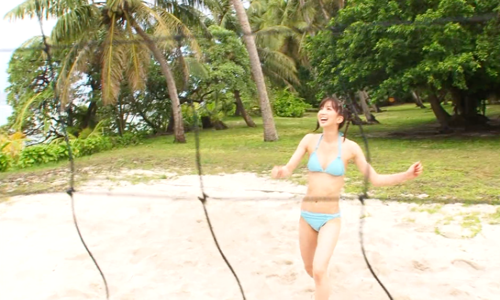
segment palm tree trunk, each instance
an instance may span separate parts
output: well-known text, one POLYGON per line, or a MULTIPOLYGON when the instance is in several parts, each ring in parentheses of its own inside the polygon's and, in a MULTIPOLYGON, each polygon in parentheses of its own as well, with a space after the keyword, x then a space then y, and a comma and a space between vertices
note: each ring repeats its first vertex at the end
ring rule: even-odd
MULTIPOLYGON (((312 30, 312 27, 313 23, 311 19, 307 13, 304 13, 303 16, 306 23, 310 29, 308 30, 310 35, 313 36, 315 36, 315 30, 312 30)), ((302 10, 304 5, 305 5, 305 0, 300 0, 299 3, 299 9, 302 10)))
POLYGON ((264 141, 274 141, 278 140, 278 136, 274 122, 273 115, 267 92, 260 61, 254 39, 251 33, 251 29, 246 12, 241 1, 239 0, 232 0, 237 16, 244 34, 243 38, 249 55, 252 74, 255 81, 259 96, 260 106, 264 128, 264 141))
POLYGON ((181 89, 180 88, 181 92, 186 90, 188 86, 189 76, 189 72, 184 58, 182 53, 181 44, 179 43, 177 47, 177 49, 180 65, 182 70, 183 78, 183 85, 181 89))
POLYGON ((343 0, 338 0, 337 3, 337 5, 339 9, 343 9, 345 6, 345 1, 343 0))
MULTIPOLYGON (((326 23, 327 21, 328 23, 331 18, 327 11, 326 12, 325 6, 323 2, 323 1, 320 0, 318 1, 324 17, 326 21, 326 23)), ((342 6, 341 8, 343 8, 343 3, 342 6)))
POLYGON ((124 123, 123 119, 123 115, 121 107, 120 98, 118 98, 118 102, 119 101, 117 106, 115 106, 116 120, 117 125, 118 129, 119 136, 123 136, 124 127, 123 124, 124 123))
POLYGON ((256 127, 255 123, 253 121, 250 116, 246 111, 244 107, 243 103, 241 99, 239 90, 234 90, 234 95, 236 103, 237 108, 236 110, 240 112, 248 127, 256 127))
POLYGON ((174 122, 174 130, 175 142, 182 143, 186 142, 182 116, 180 102, 178 96, 174 78, 172 73, 164 57, 160 51, 152 40, 142 29, 134 20, 131 24, 137 32, 145 41, 147 46, 153 54, 155 58, 158 62, 160 64, 163 75, 165 76, 170 98, 172 102, 172 111, 174 122))

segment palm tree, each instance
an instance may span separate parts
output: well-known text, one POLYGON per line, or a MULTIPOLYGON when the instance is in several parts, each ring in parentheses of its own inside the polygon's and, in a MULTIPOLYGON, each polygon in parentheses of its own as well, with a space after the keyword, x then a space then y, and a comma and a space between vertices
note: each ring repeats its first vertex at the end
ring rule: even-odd
MULTIPOLYGON (((260 43, 256 38, 256 46, 262 69, 265 78, 269 80, 271 84, 280 86, 287 85, 293 89, 293 84, 300 84, 296 74, 296 70, 294 60, 281 52, 278 48, 273 48, 265 41, 260 43)), ((239 37, 242 32, 230 0, 219 0, 215 1, 206 1, 205 4, 210 12, 211 18, 207 18, 206 22, 207 26, 213 24, 225 29, 235 32, 239 37)), ((250 116, 245 110, 240 95, 241 90, 234 90, 235 103, 237 107, 236 113, 242 116, 249 127, 256 127, 250 116)))
MULTIPOLYGON (((133 90, 141 89, 144 85, 145 74, 149 61, 149 52, 157 60, 165 77, 172 105, 175 142, 186 143, 179 98, 174 77, 162 50, 168 50, 177 47, 173 39, 164 38, 157 44, 154 40, 159 37, 168 37, 180 32, 185 36, 191 37, 190 32, 181 21, 166 10, 155 9, 144 2, 139 0, 109 0, 97 3, 84 0, 55 0, 49 1, 27 0, 8 13, 6 17, 13 19, 17 18, 34 17, 39 10, 47 18, 55 16, 58 20, 52 32, 52 39, 58 43, 74 43, 87 46, 82 48, 76 47, 69 52, 68 58, 63 65, 59 79, 62 101, 67 103, 70 86, 77 78, 76 74, 84 69, 87 58, 95 53, 91 44, 102 45, 102 95, 104 104, 115 103, 119 93, 121 83, 125 76, 133 90)), ((196 40, 191 38, 191 47, 197 49, 196 40)))
MULTIPOLYGON (((247 13, 251 21, 252 29, 255 34, 257 47, 267 52, 271 51, 281 56, 279 57, 275 55, 280 65, 291 65, 287 68, 293 71, 293 76, 282 73, 285 69, 281 70, 282 77, 291 83, 300 84, 299 79, 295 76, 298 65, 308 65, 306 57, 301 51, 304 39, 313 26, 304 20, 304 15, 312 14, 310 10, 301 11, 294 1, 272 0, 253 1, 247 13)), ((289 85, 293 88, 292 84, 289 85)))
MULTIPOLYGON (((278 0, 260 0, 252 3, 255 12, 252 17, 254 28, 254 32, 269 31, 271 30, 282 33, 267 43, 274 43, 281 46, 281 52, 286 53, 287 55, 296 59, 298 64, 309 68, 307 57, 301 53, 303 38, 306 34, 313 35, 327 25, 333 15, 344 8, 345 2, 342 0, 316 0, 312 1, 294 0, 290 1, 278 0), (283 30, 283 27, 290 28, 291 33, 283 30)), ((369 98, 367 91, 358 91, 359 98, 357 97, 363 112, 369 123, 376 123, 378 122, 371 113, 367 102, 369 98)), ((266 33, 261 39, 270 39, 266 33)))
MULTIPOLYGON (((265 26, 256 26, 252 8, 255 2, 254 1, 246 12, 254 34, 255 34, 255 43, 264 76, 273 84, 280 85, 286 85, 293 89, 293 84, 300 84, 297 74, 294 58, 283 52, 280 46, 281 44, 274 42, 280 39, 282 35, 289 36, 293 30, 284 26, 274 26, 274 24, 265 24, 265 26), (262 37, 270 37, 268 38, 260 38, 262 37)), ((214 23, 221 27, 235 32, 240 36, 242 33, 240 26, 231 5, 231 0, 219 0, 215 1, 205 2, 213 18, 206 23, 214 23)))
POLYGON ((243 33, 243 37, 250 59, 250 65, 259 96, 261 113, 262 114, 264 129, 264 141, 274 141, 278 140, 278 134, 275 125, 272 111, 267 92, 261 65, 254 38, 252 35, 251 28, 244 6, 240 0, 231 0, 243 33))

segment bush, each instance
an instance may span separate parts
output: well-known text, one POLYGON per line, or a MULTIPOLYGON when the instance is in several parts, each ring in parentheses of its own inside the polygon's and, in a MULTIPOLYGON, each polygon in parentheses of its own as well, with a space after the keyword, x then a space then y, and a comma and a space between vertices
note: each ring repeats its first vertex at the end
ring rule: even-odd
POLYGON ((201 126, 201 116, 200 107, 199 103, 194 103, 192 107, 190 104, 185 103, 181 105, 183 120, 183 121, 185 128, 193 128, 195 124, 195 120, 197 122, 198 126, 201 126), (193 107, 196 111, 196 114, 197 118, 195 118, 195 112, 193 111, 193 107))
POLYGON ((273 105, 273 109, 276 115, 280 117, 303 117, 304 113, 305 113, 306 109, 311 107, 311 105, 307 103, 301 98, 297 96, 289 91, 285 89, 286 90, 281 90, 277 92, 273 105))
POLYGON ((22 168, 58 161, 57 154, 53 150, 54 147, 51 147, 51 145, 45 145, 37 145, 31 146, 24 148, 19 156, 17 163, 17 167, 22 168))
POLYGON ((119 136, 111 140, 113 147, 120 146, 135 145, 139 143, 142 137, 138 134, 134 134, 130 133, 126 132, 128 133, 124 133, 121 137, 119 136))
MULTIPOLYGON (((0 172, 6 171, 12 166, 19 168, 25 168, 37 165, 58 161, 69 158, 69 152, 65 141, 61 139, 56 142, 49 144, 42 144, 30 146, 23 149, 16 160, 8 154, 0 152, 0 172)), ((84 139, 74 139, 70 140, 70 144, 73 157, 77 157, 86 156, 116 148, 139 143, 142 137, 131 133, 127 133, 120 137, 94 136, 84 139)))
POLYGON ((100 137, 95 137, 83 139, 77 139, 70 142, 72 149, 79 150, 75 155, 76 157, 83 156, 92 155, 92 154, 104 151, 109 150, 113 147, 113 145, 109 137, 105 137, 99 136, 100 137))
POLYGON ((0 152, 0 172, 3 172, 7 170, 10 166, 12 162, 10 157, 4 153, 0 152))

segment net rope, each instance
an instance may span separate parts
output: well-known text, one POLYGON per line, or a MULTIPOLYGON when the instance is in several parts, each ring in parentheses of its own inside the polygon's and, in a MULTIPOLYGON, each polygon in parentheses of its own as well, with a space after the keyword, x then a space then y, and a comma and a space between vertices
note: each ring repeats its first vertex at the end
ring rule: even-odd
MULTIPOLYGON (((56 102, 60 106, 58 113, 64 136, 65 143, 67 147, 69 164, 70 164, 69 186, 65 192, 70 196, 73 222, 81 242, 90 257, 98 270, 103 282, 105 289, 106 299, 109 299, 110 295, 108 284, 105 276, 102 270, 94 256, 85 242, 79 227, 75 209, 74 195, 76 191, 74 187, 75 169, 75 162, 66 128, 65 119, 63 115, 64 109, 58 100, 59 99, 56 85, 56 80, 54 78, 53 61, 51 53, 51 49, 59 48, 70 48, 83 46, 76 44, 65 44, 50 45, 44 32, 42 20, 42 9, 40 5, 40 1, 36 1, 37 13, 43 44, 43 48, 31 47, 27 47, 15 49, 0 49, 0 52, 11 52, 17 50, 42 50, 46 53, 49 71, 52 75, 51 87, 53 91, 56 102)), ((201 203, 203 208, 205 217, 211 233, 212 238, 221 256, 233 275, 238 285, 242 298, 247 300, 241 283, 234 269, 221 248, 212 225, 208 211, 206 206, 209 196, 206 192, 203 182, 203 176, 201 160, 198 117, 191 101, 190 105, 193 111, 195 121, 194 128, 196 155, 196 165, 198 173, 201 195, 198 199, 201 203)), ((487 21, 493 18, 498 18, 498 14, 475 16, 464 18, 460 17, 456 18, 443 18, 430 21, 415 22, 409 21, 401 21, 381 22, 364 24, 370 26, 383 26, 387 27, 395 25, 406 25, 413 24, 425 26, 450 22, 470 23, 487 21)), ((364 242, 364 218, 360 218, 359 235, 362 253, 365 261, 372 275, 384 291, 389 299, 393 300, 393 297, 375 273, 367 257, 364 242)), ((361 216, 363 216, 365 211, 365 203, 368 198, 368 193, 369 175, 364 177, 364 181, 363 192, 357 197, 361 204, 361 216)), ((368 167, 371 161, 368 140, 361 124, 358 124, 362 138, 364 142, 367 157, 368 167)), ((186 36, 174 35, 170 36, 156 37, 152 40, 157 43, 163 41, 173 39, 177 40, 182 39, 188 39, 186 36)), ((329 28, 333 34, 341 33, 346 27, 339 24, 339 26, 329 28)), ((124 41, 115 40, 114 43, 125 43, 129 44, 138 43, 143 43, 146 41, 140 40, 122 40, 124 41)), ((349 107, 357 114, 356 107, 348 96, 349 107)), ((99 42, 97 41, 90 41, 84 46, 90 46, 99 42)), ((92 192, 82 191, 82 194, 92 194, 92 192)), ((251 35, 261 34, 263 33, 251 33, 251 35)), ((213 199, 222 199, 220 196, 213 199)))

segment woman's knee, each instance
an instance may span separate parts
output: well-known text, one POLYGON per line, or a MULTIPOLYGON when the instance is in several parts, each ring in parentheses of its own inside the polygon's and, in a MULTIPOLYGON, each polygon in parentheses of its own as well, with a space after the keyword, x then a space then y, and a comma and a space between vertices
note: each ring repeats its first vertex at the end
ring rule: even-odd
POLYGON ((312 274, 315 281, 320 281, 324 280, 327 276, 327 267, 322 265, 318 266, 313 266, 312 274))
POLYGON ((307 273, 310 277, 313 277, 313 266, 311 265, 304 265, 304 267, 307 273))

